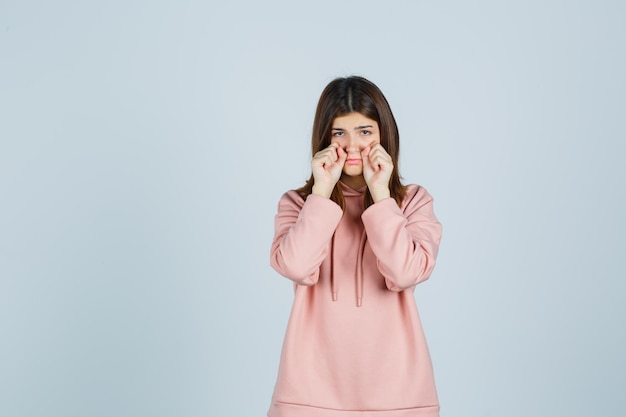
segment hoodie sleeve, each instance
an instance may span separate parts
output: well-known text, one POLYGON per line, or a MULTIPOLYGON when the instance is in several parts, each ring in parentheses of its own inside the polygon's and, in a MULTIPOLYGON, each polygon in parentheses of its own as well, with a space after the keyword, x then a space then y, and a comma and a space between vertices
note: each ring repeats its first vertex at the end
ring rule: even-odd
POLYGON ((277 272, 301 285, 314 285, 319 278, 319 268, 324 259, 328 256, 329 244, 335 230, 341 219, 343 212, 336 203, 329 199, 312 194, 304 201, 294 190, 284 194, 278 204, 278 212, 275 217, 275 231, 270 256, 270 264, 277 272))
POLYGON ((434 267, 440 243, 442 228, 433 211, 433 199, 423 187, 410 186, 402 210, 393 198, 388 198, 372 205, 365 210, 362 217, 370 246, 377 259, 377 265, 380 272, 384 277, 387 288, 393 291, 400 291, 413 287, 419 283, 428 279, 434 267))

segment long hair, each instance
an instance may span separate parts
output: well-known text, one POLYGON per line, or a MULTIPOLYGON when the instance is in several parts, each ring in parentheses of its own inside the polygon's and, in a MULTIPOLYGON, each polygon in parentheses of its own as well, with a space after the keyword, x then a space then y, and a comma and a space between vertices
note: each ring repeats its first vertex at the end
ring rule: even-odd
MULTIPOLYGON (((400 207, 406 194, 406 188, 401 182, 398 170, 399 148, 399 133, 396 122, 389 105, 381 90, 374 84, 363 77, 353 76, 343 78, 337 78, 329 83, 323 91, 318 102, 312 132, 312 156, 331 145, 331 130, 334 119, 353 112, 357 112, 377 122, 379 127, 381 145, 391 157, 393 162, 393 169, 389 184, 390 194, 400 207)), ((338 204, 345 212, 345 200, 340 186, 336 184, 330 198, 338 204)), ((312 174, 304 186, 296 190, 305 200, 312 192, 314 178, 312 174)), ((374 203, 368 188, 365 197, 365 209, 374 203)))

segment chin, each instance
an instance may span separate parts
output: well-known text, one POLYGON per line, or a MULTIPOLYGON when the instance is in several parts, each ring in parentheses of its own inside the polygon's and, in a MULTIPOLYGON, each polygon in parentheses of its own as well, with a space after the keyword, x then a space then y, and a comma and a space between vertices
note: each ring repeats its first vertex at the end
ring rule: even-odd
POLYGON ((344 167, 343 173, 347 176, 361 176, 363 172, 362 168, 360 167, 346 167, 345 169, 344 167))

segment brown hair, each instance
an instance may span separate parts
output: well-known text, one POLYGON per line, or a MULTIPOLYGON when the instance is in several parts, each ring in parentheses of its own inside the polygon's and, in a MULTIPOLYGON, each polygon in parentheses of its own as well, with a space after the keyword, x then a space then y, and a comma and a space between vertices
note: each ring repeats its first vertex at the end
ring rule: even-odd
MULTIPOLYGON (((334 119, 353 112, 357 112, 377 122, 380 130, 380 143, 391 157, 393 162, 393 169, 389 184, 390 194, 400 207, 406 194, 406 187, 401 183, 398 169, 399 147, 399 133, 396 122, 389 105, 381 90, 374 84, 363 77, 354 76, 343 78, 338 78, 330 82, 323 91, 318 103, 312 130, 312 155, 329 146, 331 142, 331 130, 334 119)), ((341 188, 337 183, 330 198, 345 210, 345 202, 341 188)), ((312 174, 304 186, 296 190, 304 199, 311 194, 314 182, 314 178, 312 174)), ((368 189, 365 198, 365 208, 369 207, 374 202, 368 189)))

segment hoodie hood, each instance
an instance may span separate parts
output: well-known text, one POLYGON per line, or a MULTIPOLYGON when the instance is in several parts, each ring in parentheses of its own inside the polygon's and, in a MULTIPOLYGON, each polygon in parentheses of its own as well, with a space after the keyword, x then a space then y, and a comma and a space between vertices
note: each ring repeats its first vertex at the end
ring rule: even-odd
POLYGON ((367 191, 367 185, 362 186, 361 188, 357 189, 356 190, 350 187, 341 181, 337 181, 344 195, 344 197, 360 197, 364 196, 366 191, 367 191))

